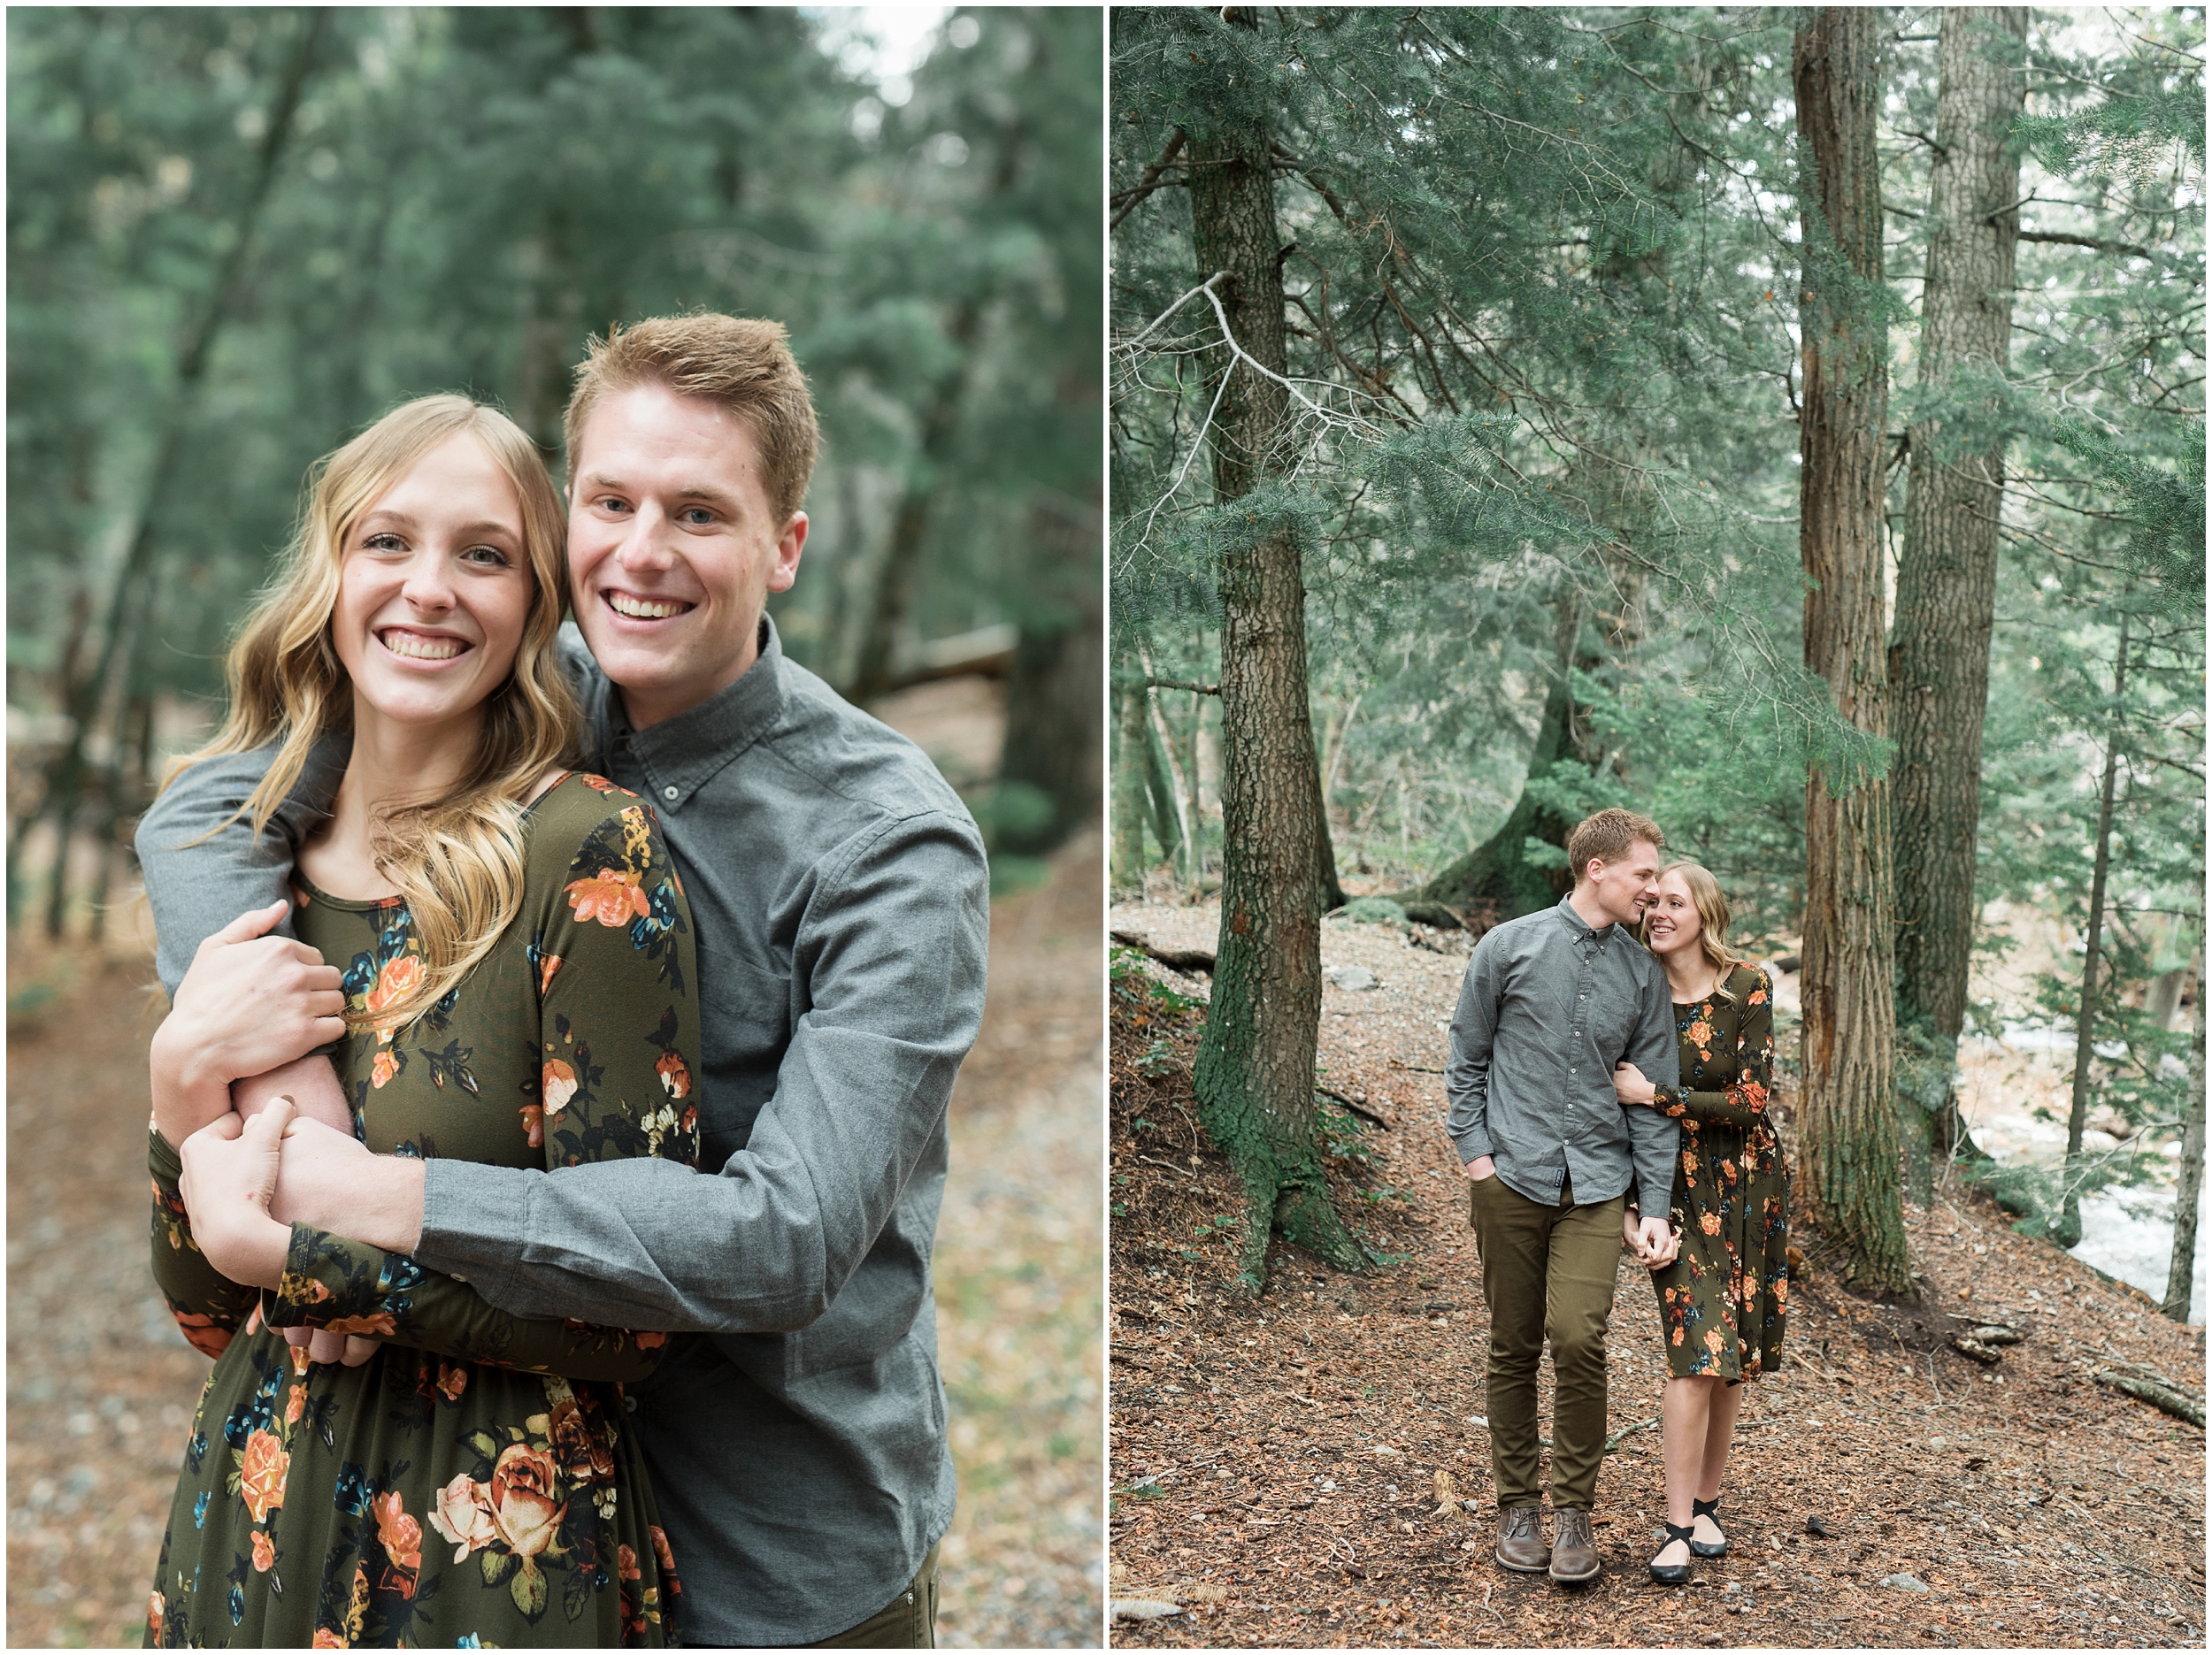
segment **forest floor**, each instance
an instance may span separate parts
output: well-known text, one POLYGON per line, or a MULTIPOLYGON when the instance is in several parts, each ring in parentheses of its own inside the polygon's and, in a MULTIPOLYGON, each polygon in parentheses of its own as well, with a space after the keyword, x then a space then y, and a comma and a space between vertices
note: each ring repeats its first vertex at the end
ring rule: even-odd
MULTIPOLYGON (((1723 1498, 1731 1553, 1675 1589, 1648 1582, 1663 1507, 1656 1403, 1664 1372, 1650 1286, 1624 1255, 1612 1324, 1610 1429, 1623 1436, 1604 1466, 1594 1521, 1604 1566, 1597 1582, 1575 1589, 1498 1568, 1482 1368, 1487 1330, 1460 1167, 1441 1128, 1445 1035, 1466 962, 1466 938, 1326 923, 1324 968, 1364 967, 1376 986, 1325 989, 1318 1059, 1324 1081, 1390 1124, 1329 1123, 1338 1207, 1389 1262, 1366 1276, 1331 1274, 1301 1249, 1274 1246, 1268 1292, 1255 1302, 1231 1294, 1237 1198, 1226 1162, 1198 1130, 1188 1076, 1209 985, 1130 954, 1117 958, 1111 1007, 1111 1599, 1148 1618, 1116 1621, 1119 1646, 2202 1646, 2205 1623, 2204 1433, 2092 1380, 2095 1368, 2151 1370, 2202 1394, 2204 1331, 2163 1319, 2146 1296, 2012 1229, 1984 1194, 1947 1181, 1907 1217, 1920 1302, 1889 1305, 1845 1289, 1801 1204, 1794 1238, 1810 1258, 1795 1283, 1785 1368, 1752 1388, 1723 1498), (1988 1320, 2025 1331, 1992 1370, 1949 1349, 1953 1329, 1988 1320), (1440 1501, 1440 1474, 1475 1510, 1440 1501)), ((1110 923, 1165 948, 1213 948, 1216 908, 1118 907, 1110 923)), ((1786 1042, 1776 1116, 1794 1160, 1793 1079, 1786 1042)))
MULTIPOLYGON (((939 1639, 949 1645, 1095 1646, 1102 1617, 1099 1219, 1099 847, 1094 836, 1062 852, 1044 885, 993 905, 990 1000, 981 1039, 963 1072, 952 1107, 952 1158, 936 1260, 941 1350, 961 1488, 958 1516, 943 1545, 939 1639)), ((178 1335, 147 1273, 146 1044, 153 1028, 150 958, 138 946, 49 946, 19 939, 11 941, 8 1112, 7 1640, 13 1647, 134 1645, 193 1403, 209 1367, 178 1335)))

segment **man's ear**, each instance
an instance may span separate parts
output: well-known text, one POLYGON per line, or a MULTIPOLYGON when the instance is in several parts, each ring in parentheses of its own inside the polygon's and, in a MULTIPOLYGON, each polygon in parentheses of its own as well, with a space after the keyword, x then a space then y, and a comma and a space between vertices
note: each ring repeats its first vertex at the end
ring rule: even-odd
POLYGON ((767 589, 772 592, 786 592, 795 584, 796 572, 810 527, 810 519, 803 510, 794 512, 777 537, 774 558, 768 574, 767 589))

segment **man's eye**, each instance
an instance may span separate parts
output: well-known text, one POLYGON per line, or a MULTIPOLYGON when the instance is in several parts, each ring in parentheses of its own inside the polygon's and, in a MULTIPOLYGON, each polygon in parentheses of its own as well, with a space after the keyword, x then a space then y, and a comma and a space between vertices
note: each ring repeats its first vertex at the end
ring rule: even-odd
POLYGON ((680 519, 694 526, 703 526, 712 523, 714 519, 711 512, 703 508, 695 507, 685 510, 679 514, 680 519))

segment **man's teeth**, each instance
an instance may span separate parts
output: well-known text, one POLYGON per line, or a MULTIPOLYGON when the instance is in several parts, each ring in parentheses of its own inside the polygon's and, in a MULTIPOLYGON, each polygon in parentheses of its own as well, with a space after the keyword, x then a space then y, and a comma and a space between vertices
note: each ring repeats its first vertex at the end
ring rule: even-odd
POLYGON ((402 657, 431 660, 450 659, 464 652, 465 647, 460 640, 441 637, 426 637, 393 630, 378 635, 388 651, 402 657))
POLYGON ((690 608, 689 604, 674 601, 655 601, 633 598, 622 594, 611 593, 606 594, 610 604, 618 614, 635 618, 665 618, 680 613, 690 608))

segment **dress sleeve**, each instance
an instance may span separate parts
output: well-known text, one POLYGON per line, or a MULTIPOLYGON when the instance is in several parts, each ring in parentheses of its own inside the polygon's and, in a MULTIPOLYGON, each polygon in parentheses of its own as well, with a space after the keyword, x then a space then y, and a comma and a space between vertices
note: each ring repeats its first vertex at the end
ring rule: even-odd
POLYGON ((1770 1098, 1773 1057, 1771 984, 1763 971, 1758 971, 1738 1011, 1736 1038, 1736 1080, 1723 1091, 1693 1091, 1678 1086, 1656 1089, 1655 1101, 1663 1113, 1679 1118, 1720 1122, 1747 1130, 1763 1122, 1770 1098))
MULTIPOLYGON (((693 1055, 698 1051, 695 955, 689 912, 655 818, 643 801, 617 793, 627 805, 603 816, 577 847, 557 900, 516 922, 532 927, 528 957, 538 1000, 539 1083, 521 1114, 549 1168, 645 1156, 694 1166, 699 1151, 693 1055)), ((577 1379, 638 1380, 651 1372, 665 1350, 665 1335, 499 1311, 461 1278, 426 1270, 408 1258, 296 1225, 271 1324, 305 1324, 380 1337, 444 1354, 577 1379)))
POLYGON ((188 1218, 180 1190, 181 1163, 178 1150, 150 1127, 149 1161, 152 1181, 151 1266, 153 1276, 187 1341, 209 1358, 219 1357, 244 1322, 257 1296, 256 1290, 228 1281, 209 1263, 192 1237, 188 1218))

